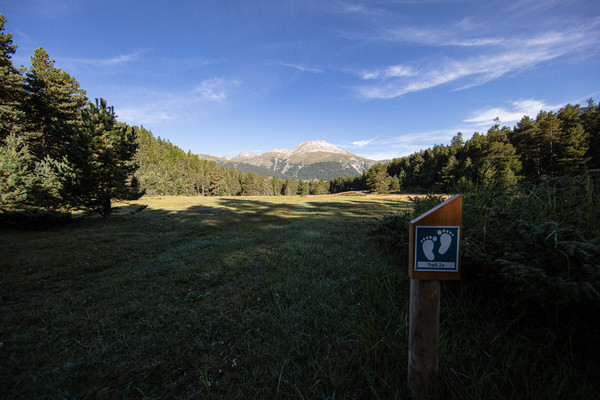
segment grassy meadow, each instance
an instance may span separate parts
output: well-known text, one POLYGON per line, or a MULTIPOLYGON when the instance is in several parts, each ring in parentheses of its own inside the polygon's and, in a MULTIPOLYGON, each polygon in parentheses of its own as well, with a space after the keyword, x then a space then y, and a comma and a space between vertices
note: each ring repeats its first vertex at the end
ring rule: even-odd
MULTIPOLYGON (((378 218, 408 209, 412 205, 402 197, 328 196, 290 197, 148 197, 119 205, 112 218, 78 217, 65 226, 42 230, 0 230, 0 398, 130 398, 151 399, 174 398, 407 398, 406 379, 408 303, 409 282, 401 250, 386 249, 378 233, 378 218)), ((580 368, 567 350, 549 354, 545 345, 480 312, 461 282, 442 282, 440 398, 592 398, 599 393, 589 362, 580 368)))
MULTIPOLYGON (((67 226, 41 231, 1 231, 1 263, 0 383, 2 398, 37 398, 127 397, 140 398, 300 397, 365 396, 371 392, 370 383, 378 379, 364 369, 368 349, 379 343, 365 343, 363 315, 373 313, 364 302, 365 277, 370 274, 397 275, 396 261, 377 250, 366 234, 374 217, 396 211, 405 204, 397 200, 370 200, 363 197, 322 196, 249 198, 154 197, 120 205, 110 220, 90 217, 77 219, 67 226)), ((398 390, 398 382, 388 382, 380 388, 388 393, 398 390)), ((404 326, 393 327, 402 338, 404 326)), ((404 350, 396 361, 405 364, 404 350)), ((397 310, 400 324, 404 321, 402 310, 397 310)))

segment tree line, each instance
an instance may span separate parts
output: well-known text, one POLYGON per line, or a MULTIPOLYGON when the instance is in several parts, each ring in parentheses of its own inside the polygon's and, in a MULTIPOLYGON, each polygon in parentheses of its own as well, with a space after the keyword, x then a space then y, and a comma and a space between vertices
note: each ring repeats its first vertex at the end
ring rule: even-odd
POLYGON ((461 132, 457 133, 448 145, 437 145, 404 157, 397 158, 388 163, 375 165, 360 177, 352 178, 337 178, 330 181, 330 192, 335 193, 352 190, 369 190, 380 193, 402 190, 411 191, 446 191, 461 187, 465 188, 475 184, 495 182, 506 185, 515 183, 524 178, 535 180, 543 176, 577 175, 585 169, 600 169, 600 105, 589 99, 586 106, 568 104, 557 111, 540 111, 534 120, 526 115, 512 128, 495 124, 485 134, 477 133, 465 141, 461 132))

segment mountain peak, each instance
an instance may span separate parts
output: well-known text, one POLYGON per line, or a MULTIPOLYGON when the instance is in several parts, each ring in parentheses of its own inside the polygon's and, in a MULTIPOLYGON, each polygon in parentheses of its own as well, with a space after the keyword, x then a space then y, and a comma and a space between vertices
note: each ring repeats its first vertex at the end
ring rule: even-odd
POLYGON ((262 154, 254 154, 247 152, 241 152, 237 157, 221 158, 215 157, 211 158, 221 165, 233 167, 242 172, 254 172, 271 176, 276 176, 286 179, 298 179, 309 180, 322 178, 327 180, 342 176, 347 177, 358 176, 377 162, 363 158, 352 153, 341 149, 323 140, 303 141, 292 150, 281 148, 262 154))
POLYGON ((348 154, 349 152, 343 150, 323 140, 318 140, 314 141, 307 141, 301 143, 293 149, 292 154, 300 154, 314 152, 322 152, 333 153, 348 154))
POLYGON ((246 158, 256 156, 256 154, 245 151, 243 151, 239 153, 238 158, 246 158))

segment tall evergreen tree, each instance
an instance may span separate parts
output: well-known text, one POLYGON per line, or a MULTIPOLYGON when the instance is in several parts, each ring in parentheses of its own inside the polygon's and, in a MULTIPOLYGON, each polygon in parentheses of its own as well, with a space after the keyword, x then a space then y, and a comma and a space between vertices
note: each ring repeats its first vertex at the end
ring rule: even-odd
POLYGON ((28 95, 27 106, 27 111, 29 118, 29 136, 28 141, 32 146, 32 150, 37 158, 42 160, 46 155, 58 160, 64 153, 65 149, 69 145, 72 129, 81 125, 81 111, 88 101, 85 90, 81 89, 78 82, 66 72, 54 67, 55 61, 50 59, 48 53, 41 47, 34 51, 30 68, 25 71, 26 89, 28 95))
POLYGON ((372 166, 368 171, 366 177, 367 188, 371 191, 377 193, 387 193, 389 190, 389 177, 387 172, 387 168, 385 164, 378 163, 372 166))
POLYGON ((589 99, 586 107, 583 108, 582 122, 587 136, 588 144, 588 151, 586 156, 590 161, 590 168, 600 169, 600 104, 596 104, 593 99, 589 99))
POLYGON ((555 175, 559 174, 558 154, 559 154, 559 140, 561 133, 561 123, 555 112, 549 112, 541 111, 536 118, 536 123, 539 130, 538 133, 538 138, 540 142, 540 166, 539 170, 541 174, 551 175, 555 175))
POLYGON ((32 168, 32 158, 28 148, 21 137, 11 133, 6 139, 4 145, 0 145, 0 208, 13 208, 21 206, 25 204, 29 197, 33 181, 32 168))
POLYGON ((465 145, 465 165, 470 164, 470 179, 481 182, 498 181, 508 184, 515 183, 517 175, 521 169, 521 164, 514 148, 508 141, 508 127, 500 128, 496 125, 489 129, 486 135, 475 133, 472 138, 467 141, 465 145))
POLYGON ((580 172, 589 159, 585 156, 589 147, 584 128, 580 123, 562 130, 559 137, 560 145, 559 155, 557 160, 559 165, 561 174, 569 173, 570 174, 575 174, 580 172))
POLYGON ((47 155, 43 160, 36 162, 33 170, 32 183, 32 187, 30 199, 36 205, 48 209, 67 207, 70 205, 69 196, 67 189, 68 183, 76 179, 72 165, 65 156, 60 160, 55 160, 47 155))
POLYGON ((22 134, 24 129, 25 113, 22 108, 25 101, 24 82, 23 77, 14 66, 11 59, 17 48, 12 41, 12 34, 4 32, 4 26, 6 20, 4 16, 0 14, 0 145, 10 133, 22 134))
POLYGON ((296 195, 298 188, 298 181, 295 179, 290 179, 286 180, 283 186, 282 193, 283 195, 290 196, 296 195))
POLYGON ((392 176, 390 179, 389 191, 392 192, 399 192, 401 189, 402 181, 400 176, 396 175, 397 176, 392 176))
POLYGON ((98 212, 107 219, 111 213, 111 201, 122 197, 127 193, 129 180, 137 168, 134 158, 138 145, 136 140, 137 130, 117 121, 113 107, 109 107, 104 99, 96 100, 96 105, 90 104, 82 111, 82 126, 78 129, 70 148, 70 158, 74 165, 77 178, 72 187, 73 197, 78 205, 98 212))
POLYGON ((329 189, 327 182, 326 183, 322 177, 319 181, 310 181, 309 184, 309 193, 315 195, 320 195, 327 194, 329 190, 329 189))
POLYGON ((522 165, 522 172, 524 176, 536 176, 540 174, 541 162, 541 142, 539 138, 536 122, 532 120, 529 116, 524 116, 517 124, 509 136, 510 143, 515 147, 516 151, 520 158, 522 165))
POLYGON ((297 193, 299 195, 308 195, 309 193, 309 185, 307 181, 301 180, 298 182, 297 193))

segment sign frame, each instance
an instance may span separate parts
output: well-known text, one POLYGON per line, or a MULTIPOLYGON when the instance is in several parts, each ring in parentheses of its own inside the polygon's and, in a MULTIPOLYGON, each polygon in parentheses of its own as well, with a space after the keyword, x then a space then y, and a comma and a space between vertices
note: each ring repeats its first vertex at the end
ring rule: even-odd
POLYGON ((462 195, 459 194, 452 197, 418 217, 409 222, 409 253, 408 274, 411 279, 422 280, 460 280, 460 257, 462 242, 462 195), (452 270, 442 269, 425 270, 416 268, 417 256, 417 247, 419 244, 416 231, 418 227, 424 227, 437 228, 441 230, 448 228, 458 228, 458 231, 452 239, 458 241, 456 268, 452 270))

